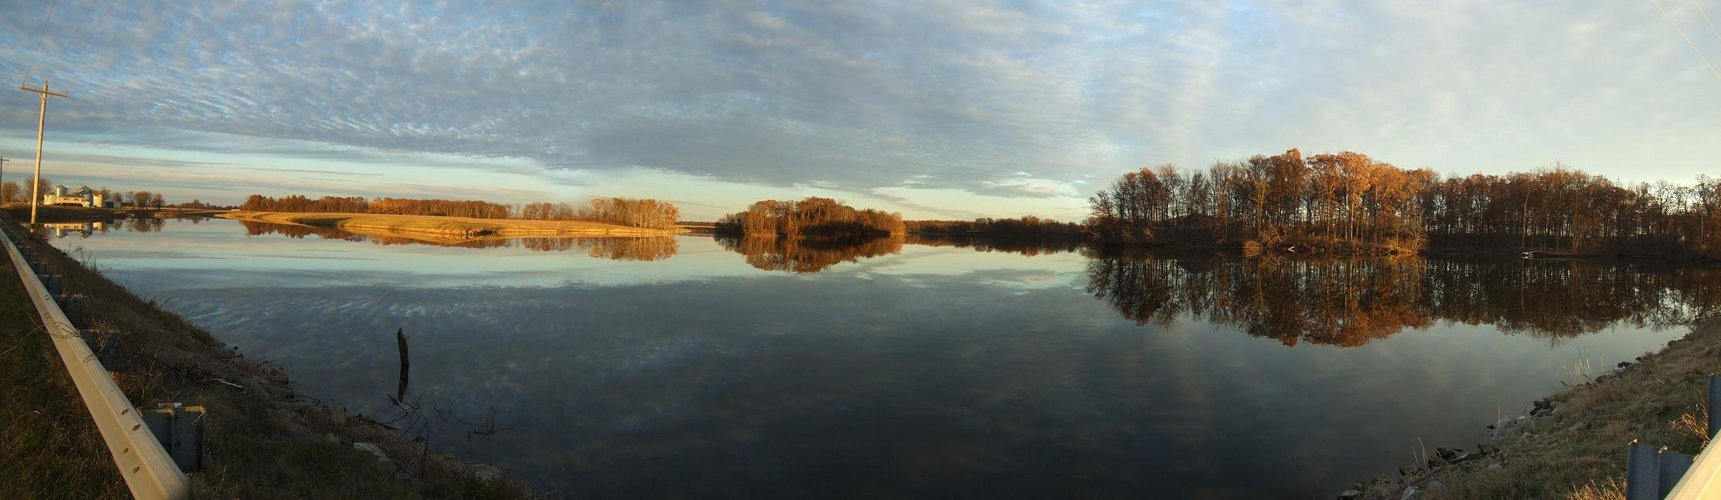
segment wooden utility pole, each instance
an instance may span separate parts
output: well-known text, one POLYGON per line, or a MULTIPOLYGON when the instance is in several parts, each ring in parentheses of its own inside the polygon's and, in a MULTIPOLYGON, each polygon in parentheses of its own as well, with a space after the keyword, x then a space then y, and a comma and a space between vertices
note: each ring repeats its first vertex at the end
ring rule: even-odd
POLYGON ((5 198, 5 193, 3 189, 3 166, 6 162, 11 160, 1 157, 0 158, 0 204, 4 204, 7 200, 5 198))
POLYGON ((44 126, 45 128, 45 113, 49 95, 67 99, 67 94, 63 92, 54 92, 49 89, 46 79, 39 89, 21 85, 21 90, 37 93, 41 96, 40 112, 38 126, 38 136, 36 146, 36 155, 34 175, 31 188, 31 215, 30 224, 34 226, 37 222, 37 210, 40 203, 40 176, 44 126))

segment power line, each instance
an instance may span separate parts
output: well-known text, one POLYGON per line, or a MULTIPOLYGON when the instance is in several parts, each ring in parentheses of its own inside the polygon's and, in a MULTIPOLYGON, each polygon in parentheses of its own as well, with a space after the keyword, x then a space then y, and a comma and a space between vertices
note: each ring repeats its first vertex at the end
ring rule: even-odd
POLYGON ((1691 0, 1692 4, 1698 11, 1700 15, 1705 22, 1711 29, 1712 33, 1716 35, 1718 39, 1721 39, 1721 30, 1718 30, 1716 26, 1707 15, 1706 11, 1702 8, 1700 3, 1696 0, 1691 0))
POLYGON ((1717 79, 1721 81, 1721 70, 1717 70, 1716 68, 1690 39, 1661 5, 1658 0, 1650 0, 1675 30, 1708 68, 1717 79))
POLYGON ((86 9, 86 14, 80 18, 71 37, 67 38, 67 43, 62 43, 62 56, 67 55, 67 50, 70 45, 70 41, 78 39, 89 18, 93 17, 95 5, 97 0, 91 0, 86 9))
POLYGON ((51 22, 52 16, 57 6, 58 0, 54 0, 47 11, 38 34, 30 65, 29 65, 25 74, 25 79, 29 80, 33 74, 34 67, 40 60, 40 49, 46 30, 51 22))
POLYGON ((107 4, 104 8, 102 17, 98 21, 94 33, 99 33, 100 28, 107 20, 112 10, 114 4, 114 0, 109 0, 107 4))
MULTIPOLYGON (((117 38, 118 34, 124 31, 129 31, 132 25, 128 24, 125 29, 116 29, 102 45, 103 46, 112 46, 113 41, 117 38)), ((149 0, 146 0, 140 4, 138 9, 133 12, 134 18, 141 14, 146 9, 149 4, 149 0)))
MULTIPOLYGON (((91 29, 92 33, 92 40, 88 46, 92 55, 97 48, 94 44, 93 35, 98 32, 102 24, 104 24, 113 5, 113 0, 107 0, 107 4, 104 6, 101 18, 98 21, 91 29)), ((77 30, 72 37, 67 40, 78 40, 83 28, 89 17, 93 15, 93 11, 96 0, 91 0, 90 10, 86 15, 83 21, 81 21, 77 30)), ((71 44, 68 43, 63 46, 62 57, 69 55, 69 51, 71 44)))

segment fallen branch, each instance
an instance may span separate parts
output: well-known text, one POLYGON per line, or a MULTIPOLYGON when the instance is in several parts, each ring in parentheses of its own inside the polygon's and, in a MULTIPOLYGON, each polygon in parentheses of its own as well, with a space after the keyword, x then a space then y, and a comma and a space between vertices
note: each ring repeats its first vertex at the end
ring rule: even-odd
POLYGON ((230 382, 220 378, 208 378, 203 381, 210 382, 214 382, 229 386, 238 389, 242 391, 245 390, 245 387, 235 383, 230 382))

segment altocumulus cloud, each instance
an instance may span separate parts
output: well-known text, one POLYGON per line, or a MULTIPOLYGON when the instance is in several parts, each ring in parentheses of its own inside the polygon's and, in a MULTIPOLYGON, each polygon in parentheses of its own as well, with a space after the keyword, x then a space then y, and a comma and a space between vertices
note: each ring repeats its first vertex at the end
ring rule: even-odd
MULTIPOLYGON (((1721 90, 1647 4, 1494 3, 1114 2, 817 2, 727 1, 649 2, 138 2, 60 1, 40 50, 33 50, 47 4, 0 1, 0 70, 19 80, 48 78, 74 86, 79 103, 54 116, 58 130, 106 141, 192 149, 263 148, 276 155, 368 159, 401 152, 525 160, 548 171, 650 169, 736 183, 818 187, 883 196, 893 188, 952 189, 1006 197, 1079 197, 1086 179, 1105 179, 1127 168, 1166 161, 1189 165, 1293 147, 1315 150, 1357 149, 1397 162, 1461 171, 1534 167, 1558 158, 1604 174, 1613 166, 1665 177, 1687 176, 1721 153, 1721 141, 1670 150, 1717 137, 1721 90), (205 139, 214 134, 254 139, 224 146, 205 139)), ((21 131, 35 124, 29 95, 0 96, 0 127, 21 131)), ((1696 11, 1668 4, 1684 20, 1696 11)), ((1719 57, 1721 41, 1702 40, 1719 57)))

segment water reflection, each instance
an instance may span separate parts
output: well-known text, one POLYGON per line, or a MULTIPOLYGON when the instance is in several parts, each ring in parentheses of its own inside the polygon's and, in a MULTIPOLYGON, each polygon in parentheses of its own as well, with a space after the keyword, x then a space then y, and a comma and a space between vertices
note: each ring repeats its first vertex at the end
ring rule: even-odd
POLYGON ((912 234, 907 237, 906 243, 925 246, 967 248, 982 252, 1007 252, 1030 256, 1078 251, 1082 248, 1082 242, 1078 239, 1063 238, 1033 239, 988 237, 984 235, 946 234, 912 234))
POLYGON ((94 221, 96 222, 69 222, 40 224, 40 230, 49 234, 56 238, 66 238, 71 236, 88 237, 98 232, 104 233, 108 230, 105 222, 94 221))
POLYGON ((171 220, 164 232, 59 241, 102 262, 104 272, 255 357, 280 363, 294 376, 295 390, 367 415, 388 415, 384 393, 400 394, 397 330, 411 335, 412 391, 480 426, 489 407, 507 432, 472 440, 458 424, 432 431, 433 448, 502 467, 507 475, 571 497, 1032 497, 1275 498, 1329 495, 1407 462, 1411 446, 1470 446, 1487 438, 1483 424, 1561 386, 1574 359, 1607 366, 1659 347, 1684 331, 1647 329, 1715 312, 1717 271, 1661 269, 1604 262, 1268 261, 1171 256, 1112 256, 916 247, 889 240, 847 249, 769 241, 682 239, 676 259, 646 263, 564 258, 549 251, 596 248, 551 240, 517 240, 545 251, 451 248, 332 240, 252 237, 224 220, 198 226, 171 220), (825 270, 815 279, 757 271, 768 270, 825 270), (1285 340, 1359 347, 1286 349, 1285 340))
POLYGON ((1439 319, 1471 325, 1489 324, 1505 332, 1558 339, 1596 332, 1618 324, 1658 328, 1689 323, 1698 317, 1715 313, 1721 291, 1703 284, 1721 279, 1721 270, 1700 268, 1647 268, 1614 262, 1478 261, 1430 260, 1419 258, 1351 260, 1248 259, 1144 254, 1094 255, 1088 266, 1088 291, 1139 325, 1166 325, 1187 313, 1210 322, 1234 326, 1253 336, 1275 339, 1288 346, 1305 343, 1356 347, 1407 329, 1423 329, 1439 319))
POLYGON ((891 236, 857 242, 810 239, 758 237, 747 237, 728 235, 713 236, 725 249, 743 254, 748 264, 760 270, 800 273, 814 273, 823 271, 841 262, 856 262, 861 259, 899 254, 906 240, 900 233, 891 236))
POLYGON ((106 234, 112 230, 122 230, 138 233, 149 233, 160 232, 165 224, 165 220, 149 217, 89 221, 77 221, 44 223, 37 225, 43 234, 51 235, 55 238, 66 238, 75 236, 85 238, 98 234, 106 234))
POLYGON ((560 237, 463 239, 434 240, 401 236, 361 235, 337 229, 312 226, 276 224, 251 221, 239 221, 250 236, 277 235, 300 239, 310 236, 326 239, 360 242, 368 241, 378 245, 426 245, 467 248, 520 248, 543 252, 583 251, 592 257, 613 260, 638 261, 654 261, 668 259, 678 253, 678 242, 672 237, 590 237, 586 238, 560 237))

